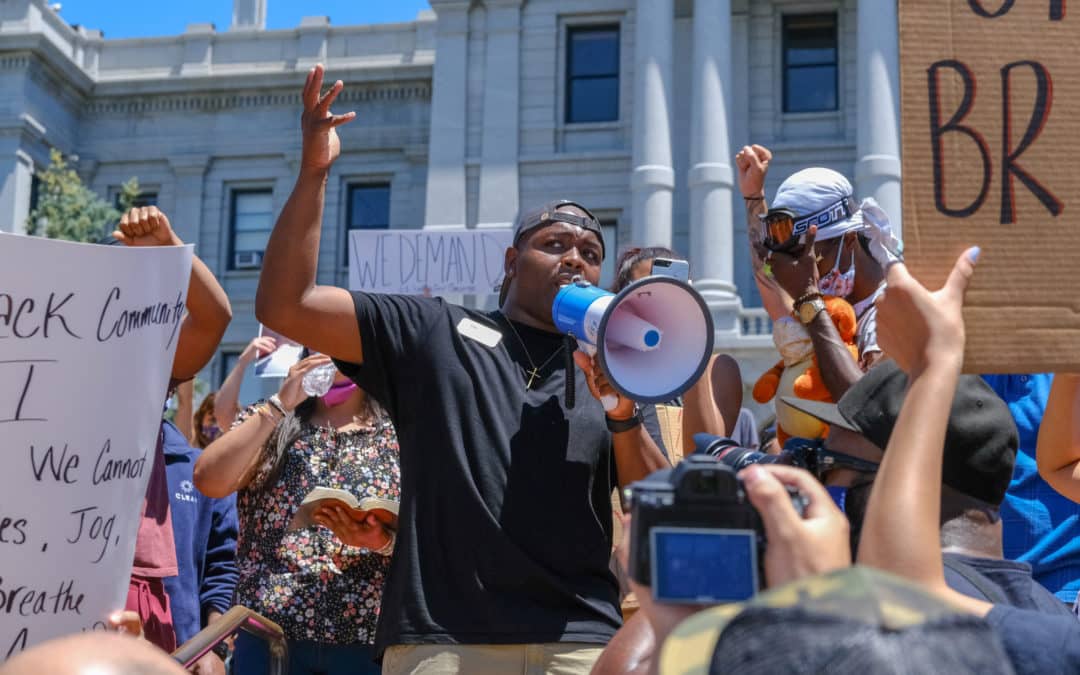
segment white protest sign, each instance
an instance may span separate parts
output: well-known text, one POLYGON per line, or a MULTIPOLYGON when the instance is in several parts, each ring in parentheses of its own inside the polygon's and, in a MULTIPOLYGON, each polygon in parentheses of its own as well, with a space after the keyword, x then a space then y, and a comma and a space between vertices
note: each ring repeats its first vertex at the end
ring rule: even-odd
POLYGON ((512 244, 512 231, 508 229, 456 230, 354 230, 350 232, 349 289, 369 292, 432 295, 445 293, 488 294, 496 293, 503 276, 504 251, 512 244))
POLYGON ((192 247, 130 247, 80 244, 0 233, 0 515, 0 658, 5 658, 45 640, 83 630, 105 628, 107 613, 124 607, 142 506, 153 463, 161 416, 185 302, 192 260, 192 247))

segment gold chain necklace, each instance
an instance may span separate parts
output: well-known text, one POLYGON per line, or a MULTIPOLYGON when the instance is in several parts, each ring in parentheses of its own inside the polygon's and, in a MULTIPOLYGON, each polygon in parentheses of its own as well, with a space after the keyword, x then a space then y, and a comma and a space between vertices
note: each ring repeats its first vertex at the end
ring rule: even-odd
POLYGON ((542 379, 539 373, 541 369, 548 365, 553 359, 563 351, 565 344, 561 346, 550 355, 540 366, 536 366, 523 340, 510 319, 504 315, 502 315, 508 325, 511 329, 523 350, 532 370, 526 370, 522 367, 529 379, 526 385, 526 390, 530 390, 534 382, 539 379, 542 379))

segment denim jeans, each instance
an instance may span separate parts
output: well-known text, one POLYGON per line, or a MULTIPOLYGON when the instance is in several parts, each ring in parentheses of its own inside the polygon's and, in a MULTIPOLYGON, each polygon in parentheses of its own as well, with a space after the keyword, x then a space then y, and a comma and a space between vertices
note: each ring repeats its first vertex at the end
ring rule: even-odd
MULTIPOLYGON (((303 641, 288 641, 288 665, 286 672, 292 675, 380 675, 381 667, 374 662, 375 652, 373 645, 359 644, 337 645, 303 641)), ((237 637, 231 673, 235 675, 266 675, 269 667, 269 655, 267 643, 242 631, 237 637)))

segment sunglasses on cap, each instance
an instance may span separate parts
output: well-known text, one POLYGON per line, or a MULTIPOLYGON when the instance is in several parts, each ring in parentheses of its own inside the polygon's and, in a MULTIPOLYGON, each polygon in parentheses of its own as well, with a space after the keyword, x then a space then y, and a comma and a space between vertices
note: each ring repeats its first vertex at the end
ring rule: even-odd
POLYGON ((817 226, 819 230, 833 224, 844 221, 856 213, 858 209, 853 197, 848 196, 819 211, 801 218, 791 209, 784 207, 771 209, 761 217, 765 235, 762 243, 767 248, 774 251, 783 251, 793 249, 797 244, 799 239, 806 234, 811 226, 817 226))

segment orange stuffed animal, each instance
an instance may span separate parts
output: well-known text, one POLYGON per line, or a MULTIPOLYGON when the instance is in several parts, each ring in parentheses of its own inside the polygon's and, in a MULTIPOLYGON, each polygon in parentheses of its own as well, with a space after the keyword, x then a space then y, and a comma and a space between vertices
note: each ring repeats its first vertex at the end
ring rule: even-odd
MULTIPOLYGON (((809 400, 831 402, 831 397, 825 384, 808 335, 800 324, 791 320, 785 323, 778 322, 774 327, 774 341, 784 357, 779 362, 761 376, 754 385, 752 393, 756 402, 764 404, 777 396, 794 396, 809 400)), ((794 410, 781 401, 776 402, 778 442, 782 445, 792 436, 815 438, 826 435, 828 427, 814 418, 794 410)), ((824 299, 827 312, 856 362, 858 361, 858 349, 855 343, 857 321, 853 307, 845 299, 827 295, 824 299)))

